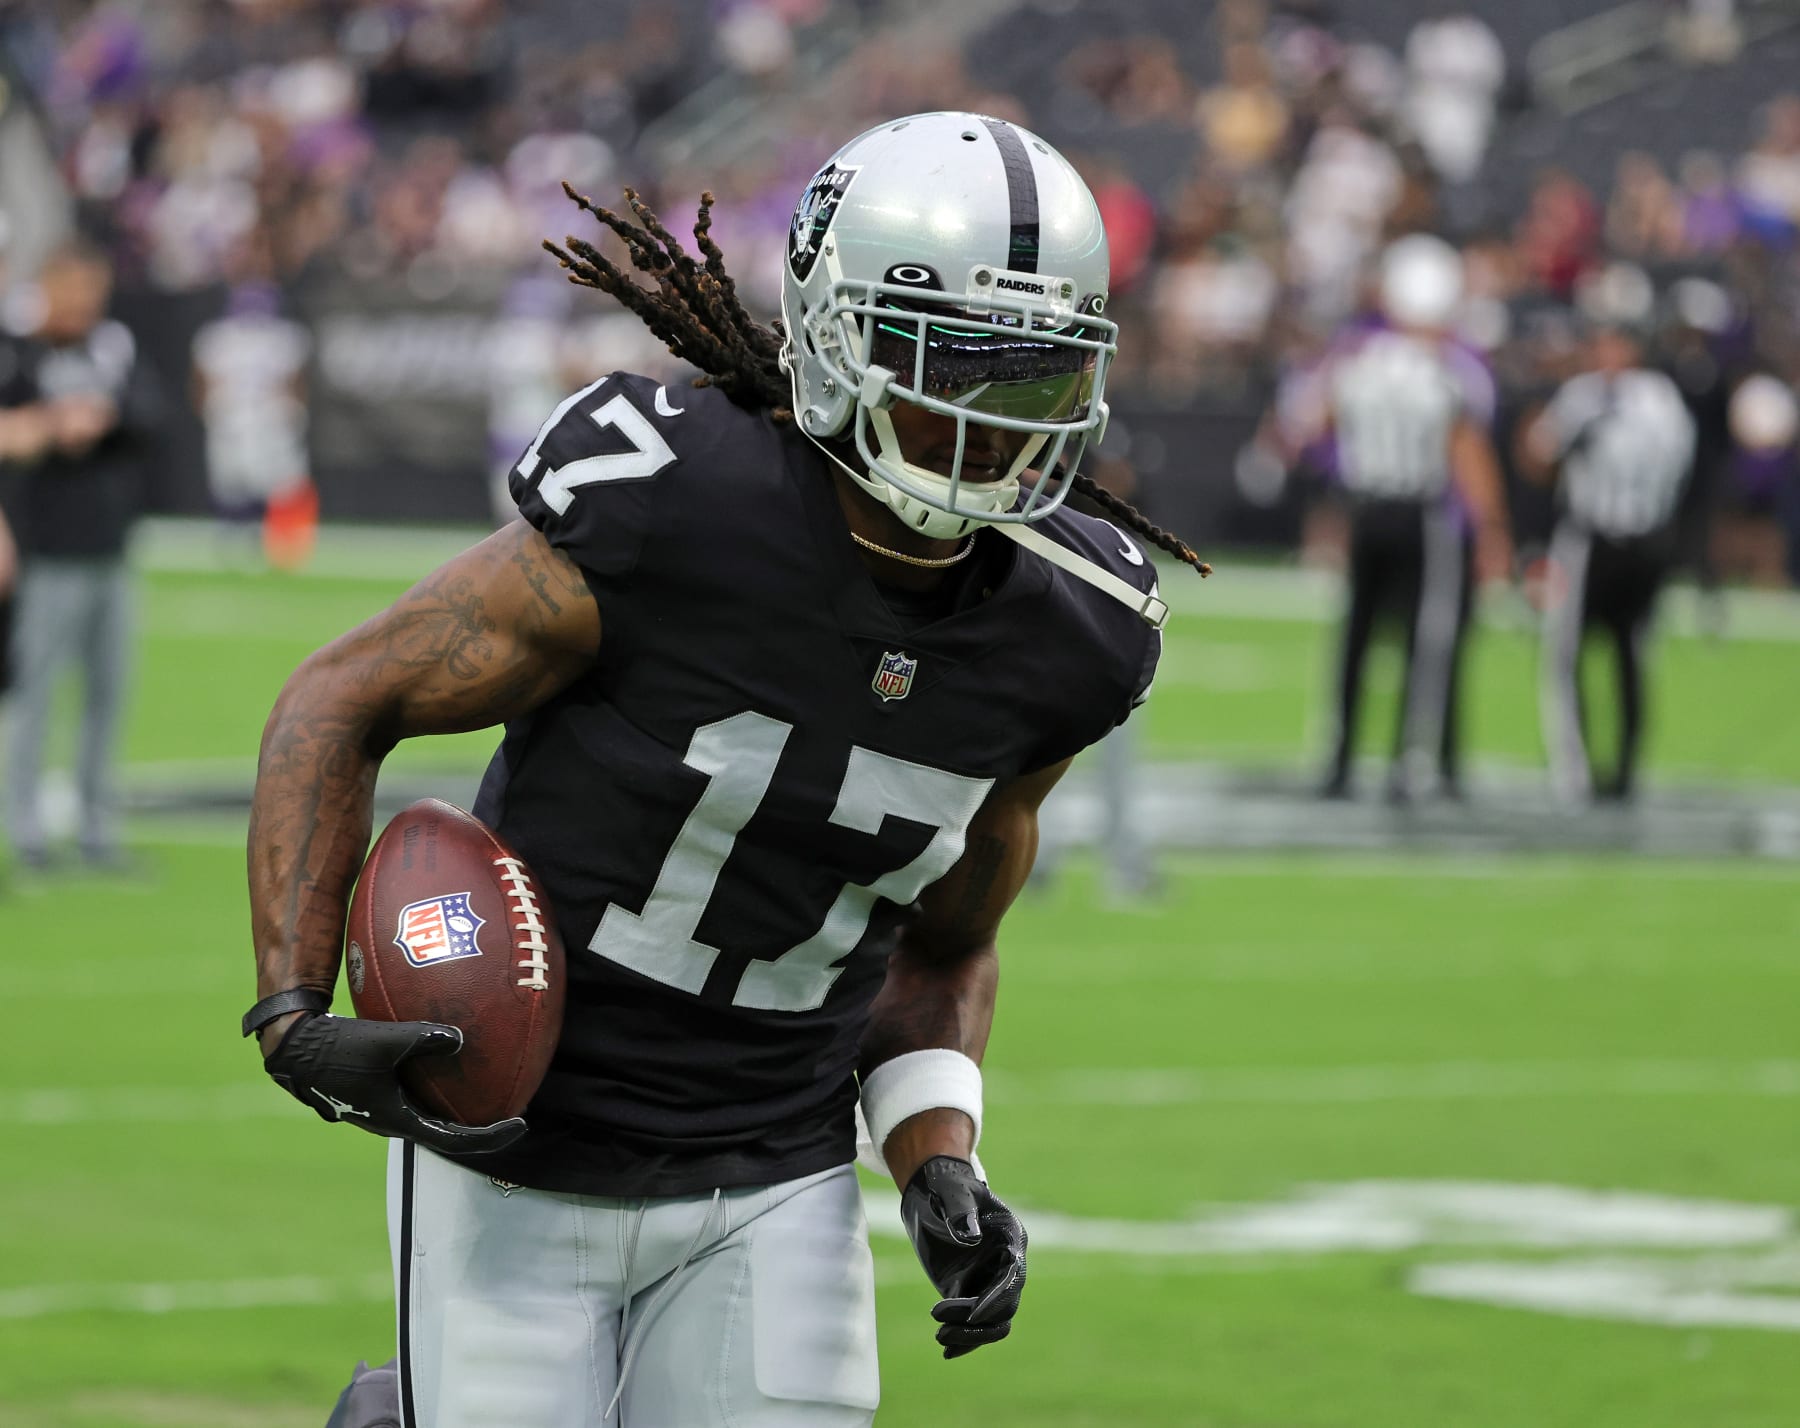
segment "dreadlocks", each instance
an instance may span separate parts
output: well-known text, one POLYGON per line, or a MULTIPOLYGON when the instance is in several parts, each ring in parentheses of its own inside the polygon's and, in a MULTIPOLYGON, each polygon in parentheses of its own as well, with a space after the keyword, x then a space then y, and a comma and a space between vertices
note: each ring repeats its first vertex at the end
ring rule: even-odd
POLYGON ((710 231, 714 194, 703 192, 693 230, 705 263, 697 262, 632 188, 623 189, 626 202, 642 226, 592 202, 564 182, 565 194, 623 241, 633 267, 656 280, 654 291, 639 284, 588 242, 570 236, 567 251, 547 239, 542 246, 557 258, 573 283, 605 291, 637 315, 676 357, 702 370, 698 385, 714 385, 741 406, 772 409, 778 420, 791 420, 789 383, 777 360, 785 338, 781 325, 761 326, 745 312, 710 231))
MULTIPOLYGON (((695 384, 716 386, 740 406, 769 409, 777 421, 793 421, 789 380, 778 361, 786 336, 780 320, 766 326, 755 321, 744 308, 724 264, 723 253, 710 235, 714 194, 703 191, 692 232, 704 261, 697 261, 631 187, 622 193, 637 223, 595 203, 564 182, 567 197, 624 242, 632 267, 655 280, 655 289, 641 285, 587 241, 569 236, 566 249, 546 239, 542 246, 557 258, 573 283, 606 291, 639 317, 678 359, 688 362, 704 374, 695 384)), ((1190 547, 1082 473, 1073 476, 1074 489, 1159 548, 1206 576, 1212 570, 1190 547)))

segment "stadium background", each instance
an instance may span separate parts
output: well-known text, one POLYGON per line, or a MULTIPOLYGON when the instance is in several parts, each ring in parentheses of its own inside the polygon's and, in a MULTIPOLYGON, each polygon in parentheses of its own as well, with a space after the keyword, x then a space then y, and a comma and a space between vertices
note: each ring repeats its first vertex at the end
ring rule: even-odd
MULTIPOLYGON (((634 182, 672 219, 710 186, 730 267, 765 311, 792 198, 825 153, 872 117, 961 105, 1017 117, 1078 158, 1109 212, 1125 341, 1115 406, 1145 507, 1220 566, 1214 581, 1183 583, 1146 738, 1140 821, 1165 848, 1159 898, 1118 902, 1091 853, 1099 815, 1083 768, 1051 816, 1056 872, 1008 921, 987 1162, 1037 1235, 1027 1316, 1006 1348, 943 1366, 925 1331, 929 1292, 875 1192, 887 1421, 1296 1428, 1791 1424, 1800 1293, 1793 1113, 1800 1072, 1791 1015, 1800 824, 1800 605, 1780 587, 1800 503, 1791 450, 1746 447, 1728 413, 1745 378, 1800 376, 1800 108, 1784 92, 1800 54, 1800 12, 1781 5, 1480 4, 1483 29, 1427 30, 1413 4, 956 3, 13 4, 0 9, 0 186, 14 304, 28 305, 32 265, 75 222, 103 235, 120 268, 117 305, 175 393, 188 391, 194 333, 223 316, 276 307, 306 332, 307 444, 325 526, 303 569, 272 570, 212 520, 200 412, 174 432, 143 541, 142 669, 125 751, 138 877, 12 877, 0 897, 0 1426, 317 1424, 354 1359, 390 1353, 378 1145, 317 1123, 266 1085, 230 1028, 252 991, 242 881, 242 819, 261 722, 285 674, 314 646, 375 609, 491 519, 491 473, 530 437, 532 402, 584 370, 668 368, 633 320, 558 282, 534 244, 573 225, 558 179, 600 195, 634 182), (1359 273, 1384 236, 1418 226, 1456 236, 1479 279, 1467 319, 1503 381, 1502 428, 1558 364, 1584 300, 1626 293, 1711 424, 1686 528, 1694 581, 1669 598, 1644 798, 1635 810, 1555 811, 1543 795, 1530 610, 1512 598, 1485 608, 1469 677, 1473 796, 1465 808, 1318 807, 1303 795, 1316 770, 1336 592, 1330 507, 1264 457, 1258 435, 1288 376, 1359 297, 1359 273)), ((401 749, 383 776, 384 808, 424 791, 465 796, 492 740, 473 735, 401 749)), ((1521 532, 1541 537, 1545 512, 1514 487, 1521 532)))

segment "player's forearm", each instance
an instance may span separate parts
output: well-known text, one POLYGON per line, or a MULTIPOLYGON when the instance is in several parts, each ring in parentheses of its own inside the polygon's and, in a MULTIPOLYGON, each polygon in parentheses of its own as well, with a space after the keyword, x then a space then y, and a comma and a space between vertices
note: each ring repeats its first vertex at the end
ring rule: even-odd
MULTIPOLYGON (((310 657, 285 688, 266 727, 250 826, 249 872, 259 985, 263 995, 300 986, 329 991, 335 981, 349 896, 368 847, 376 773, 385 753, 403 738, 492 727, 538 707, 592 664, 599 642, 599 613, 580 570, 522 522, 516 522, 433 572, 387 610, 310 657)), ((265 1040, 277 1038, 287 1023, 271 1021, 265 1040)))
POLYGON ((348 900, 370 837, 375 782, 383 750, 373 731, 379 726, 372 705, 349 698, 333 674, 328 650, 303 667, 282 692, 265 730, 250 818, 248 864, 259 997, 298 986, 329 992, 335 984, 348 900))
MULTIPOLYGON (((861 1072, 866 1077, 879 1066, 911 1051, 942 1049, 958 1052, 978 1063, 984 1055, 993 1020, 999 967, 992 943, 952 958, 933 958, 903 945, 891 959, 886 982, 875 1004, 863 1044, 861 1072)), ((881 1151, 897 1183, 904 1186, 924 1161, 940 1154, 968 1159, 974 1149, 975 1127, 969 1115, 955 1109, 933 1108, 902 1120, 886 1138, 881 1151)))

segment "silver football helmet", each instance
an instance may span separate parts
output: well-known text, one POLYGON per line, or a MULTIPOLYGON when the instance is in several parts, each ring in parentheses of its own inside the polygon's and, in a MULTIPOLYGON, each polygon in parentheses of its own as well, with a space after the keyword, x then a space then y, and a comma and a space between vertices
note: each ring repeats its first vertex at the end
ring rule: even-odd
POLYGON ((1109 273, 1108 244, 1098 207, 1083 180, 1060 154, 1032 133, 1006 120, 942 111, 890 121, 847 143, 811 180, 794 213, 783 276, 784 363, 792 379, 796 420, 816 442, 851 434, 860 462, 838 464, 912 528, 937 539, 959 536, 978 523, 1031 521, 1051 512, 1068 492, 1069 481, 1038 481, 1021 504, 1021 476, 1027 468, 1067 474, 1106 426, 1105 378, 1116 347, 1116 325, 1105 317, 1109 273), (904 450, 889 412, 899 401, 956 421, 954 457, 945 475, 904 450), (971 425, 1029 434, 1006 471, 965 480, 964 459, 971 425))

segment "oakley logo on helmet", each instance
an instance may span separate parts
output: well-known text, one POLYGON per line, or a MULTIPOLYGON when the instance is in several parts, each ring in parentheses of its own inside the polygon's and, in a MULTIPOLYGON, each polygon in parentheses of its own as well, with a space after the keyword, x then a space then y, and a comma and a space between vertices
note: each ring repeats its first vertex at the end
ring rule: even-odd
POLYGON ((819 171, 810 182, 797 207, 792 221, 788 250, 789 266, 796 280, 805 281, 815 265, 823 241, 846 191, 859 171, 861 166, 843 166, 832 161, 819 171))
POLYGON ((938 276, 930 267, 914 264, 903 264, 890 267, 885 276, 885 281, 894 284, 935 289, 941 289, 942 285, 938 276))

